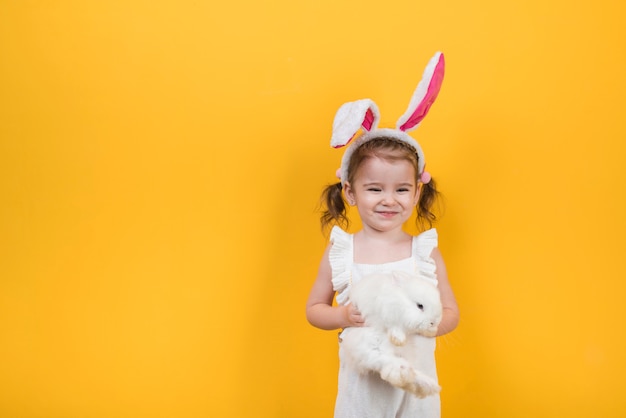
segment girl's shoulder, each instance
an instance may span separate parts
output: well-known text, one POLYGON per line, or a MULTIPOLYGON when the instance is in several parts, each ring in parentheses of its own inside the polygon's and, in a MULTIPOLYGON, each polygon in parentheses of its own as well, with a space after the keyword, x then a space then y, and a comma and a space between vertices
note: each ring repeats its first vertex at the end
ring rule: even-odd
POLYGON ((331 265, 338 263, 344 264, 352 255, 353 251, 353 235, 345 231, 337 226, 333 226, 330 235, 330 242, 329 257, 331 265))
POLYGON ((341 240, 344 239, 349 239, 353 234, 347 232, 340 227, 336 225, 332 227, 330 235, 330 242, 332 243, 337 239, 341 240))
POLYGON ((413 246, 412 251, 413 255, 418 257, 422 259, 429 258, 434 248, 438 247, 438 234, 436 228, 432 228, 418 234, 418 235, 413 236, 413 246))
POLYGON ((330 247, 328 253, 328 258, 332 273, 332 280, 333 290, 337 291, 336 298, 337 304, 344 304, 348 302, 348 292, 346 291, 349 287, 351 282, 351 272, 353 253, 353 243, 352 239, 353 235, 345 231, 338 226, 334 226, 331 231, 330 238, 330 247))
POLYGON ((416 235, 413 235, 413 240, 416 241, 422 241, 426 242, 428 241, 435 242, 435 244, 438 240, 438 234, 436 229, 435 228, 431 228, 431 229, 426 230, 416 235))

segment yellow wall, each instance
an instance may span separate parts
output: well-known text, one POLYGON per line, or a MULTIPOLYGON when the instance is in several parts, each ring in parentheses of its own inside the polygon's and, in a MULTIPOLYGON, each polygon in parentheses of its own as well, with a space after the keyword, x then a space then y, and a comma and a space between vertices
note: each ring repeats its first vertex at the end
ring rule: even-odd
POLYGON ((325 243, 317 225, 316 202, 322 186, 332 180, 342 152, 329 149, 330 126, 336 109, 344 102, 370 96, 381 107, 383 122, 390 126, 403 111, 427 60, 439 48, 446 54, 448 69, 441 96, 417 134, 447 199, 445 216, 439 224, 441 245, 462 310, 462 323, 456 332, 438 341, 444 417, 623 417, 626 412, 623 381, 626 369, 624 237, 626 233, 625 208, 626 8, 621 0, 504 2, 495 0, 431 2, 399 1, 238 2, 180 1, 3 1, 0 7, 0 417, 120 417, 330 417, 336 378, 336 334, 311 328, 304 319, 304 303, 325 243))

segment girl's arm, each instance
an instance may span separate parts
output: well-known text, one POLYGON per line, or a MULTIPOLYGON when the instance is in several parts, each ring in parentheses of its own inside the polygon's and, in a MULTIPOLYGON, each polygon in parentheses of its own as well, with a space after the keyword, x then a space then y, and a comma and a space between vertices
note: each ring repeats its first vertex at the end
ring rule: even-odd
POLYGON ((449 282, 445 265, 443 258, 438 248, 435 248, 431 254, 432 259, 435 261, 438 284, 443 310, 442 320, 438 328, 437 336, 444 335, 452 331, 457 327, 459 320, 459 309, 453 291, 449 282))
POLYGON ((353 326, 363 326, 363 319, 359 312, 351 305, 341 306, 333 306, 334 291, 332 284, 332 273, 329 258, 329 251, 332 243, 326 249, 323 255, 318 272, 317 277, 310 292, 306 306, 306 312, 307 320, 315 327, 326 330, 331 330, 353 326))

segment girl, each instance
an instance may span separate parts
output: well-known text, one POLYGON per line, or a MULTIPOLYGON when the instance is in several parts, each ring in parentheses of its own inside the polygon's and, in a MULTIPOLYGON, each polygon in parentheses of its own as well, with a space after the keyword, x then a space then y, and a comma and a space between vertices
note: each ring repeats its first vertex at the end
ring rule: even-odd
MULTIPOLYGON (((438 52, 428 65, 407 112, 398 120, 398 129, 377 129, 379 116, 377 106, 369 99, 345 104, 338 112, 334 124, 332 144, 336 146, 346 145, 360 126, 366 131, 351 144, 345 152, 339 172, 340 182, 327 188, 322 195, 327 207, 321 218, 323 227, 332 224, 347 225, 346 202, 357 209, 362 221, 362 229, 352 236, 335 225, 331 232, 330 243, 323 255, 317 276, 307 302, 307 318, 312 325, 325 330, 342 329, 367 325, 358 310, 350 304, 348 295, 351 285, 367 274, 399 270, 418 274, 438 285, 443 309, 443 316, 437 335, 443 335, 455 329, 459 318, 458 307, 447 277, 444 261, 437 247, 437 232, 433 229, 429 229, 416 236, 410 236, 402 228, 417 206, 417 219, 421 225, 431 225, 435 218, 431 210, 438 194, 434 182, 426 171, 423 153, 418 143, 405 132, 416 127, 428 111, 440 88, 443 75, 443 56, 438 52)), ((440 404, 438 395, 420 399, 409 393, 392 386, 374 374, 362 375, 345 364, 340 343, 340 366, 334 418, 387 418, 408 417, 435 418, 440 416, 440 404)), ((435 339, 412 335, 418 348, 414 354, 420 369, 436 379, 436 372, 434 355, 435 339)))

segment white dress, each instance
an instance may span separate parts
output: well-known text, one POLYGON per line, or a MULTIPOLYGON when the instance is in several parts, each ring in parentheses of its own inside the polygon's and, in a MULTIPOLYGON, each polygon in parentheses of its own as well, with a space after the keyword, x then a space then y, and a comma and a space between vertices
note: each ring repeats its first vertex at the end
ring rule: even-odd
MULTIPOLYGON (((338 380, 338 389, 334 418, 440 418, 440 401, 439 394, 420 399, 411 394, 389 384, 375 374, 363 375, 351 369, 344 361, 340 342, 339 349, 340 366, 338 380)), ((437 233, 435 229, 428 230, 414 237, 412 243, 412 254, 410 258, 383 264, 354 264, 353 236, 335 226, 332 230, 330 239, 333 244, 328 255, 332 271, 332 281, 338 304, 344 305, 349 303, 348 293, 352 284, 368 274, 379 272, 403 271, 417 274, 437 285, 436 266, 430 255, 432 251, 437 245, 437 233)), ((420 370, 437 379, 435 359, 435 338, 428 338, 412 335, 418 348, 415 353, 415 361, 420 370)), ((350 328, 346 328, 343 333, 350 332, 350 328)))

